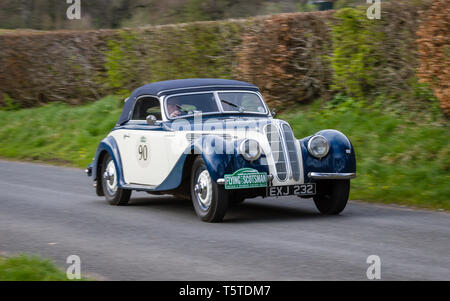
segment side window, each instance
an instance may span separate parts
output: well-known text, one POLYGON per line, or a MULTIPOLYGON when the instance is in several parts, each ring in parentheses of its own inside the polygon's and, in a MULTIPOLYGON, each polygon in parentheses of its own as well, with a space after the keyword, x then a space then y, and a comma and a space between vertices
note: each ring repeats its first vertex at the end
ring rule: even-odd
POLYGON ((132 117, 133 120, 146 120, 147 115, 153 115, 158 119, 156 120, 161 120, 162 118, 161 116, 160 103, 158 99, 153 97, 145 97, 138 99, 135 105, 132 117))

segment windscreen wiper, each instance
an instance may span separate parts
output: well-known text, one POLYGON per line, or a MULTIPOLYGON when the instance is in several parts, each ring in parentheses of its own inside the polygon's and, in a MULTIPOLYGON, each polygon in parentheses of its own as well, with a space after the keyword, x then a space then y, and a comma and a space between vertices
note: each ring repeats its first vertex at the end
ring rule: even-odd
POLYGON ((187 110, 181 106, 177 104, 175 106, 180 110, 186 113, 189 113, 191 111, 187 110))
POLYGON ((239 105, 232 103, 228 101, 220 99, 222 100, 220 101, 234 107, 239 108, 239 112, 241 112, 241 113, 245 111, 245 108, 239 105))

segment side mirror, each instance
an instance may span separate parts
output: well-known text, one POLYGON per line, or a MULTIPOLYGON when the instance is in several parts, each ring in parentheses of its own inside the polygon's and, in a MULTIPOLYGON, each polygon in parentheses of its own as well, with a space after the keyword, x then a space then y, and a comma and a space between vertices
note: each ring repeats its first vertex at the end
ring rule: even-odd
POLYGON ((156 124, 157 123, 157 119, 156 116, 152 115, 148 115, 146 118, 146 120, 147 124, 152 126, 156 124))
POLYGON ((275 116, 277 112, 278 111, 274 108, 275 109, 272 109, 271 113, 272 117, 276 117, 275 116))

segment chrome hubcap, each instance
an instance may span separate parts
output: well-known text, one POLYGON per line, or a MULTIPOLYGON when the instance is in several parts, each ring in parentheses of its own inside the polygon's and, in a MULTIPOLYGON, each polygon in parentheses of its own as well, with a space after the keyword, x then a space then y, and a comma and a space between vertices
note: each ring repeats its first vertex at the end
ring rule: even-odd
POLYGON ((105 171, 103 175, 103 178, 105 182, 107 190, 110 195, 114 195, 116 193, 117 189, 117 181, 115 165, 113 161, 111 161, 113 160, 109 161, 106 167, 105 171))
POLYGON ((197 182, 194 187, 194 191, 196 196, 197 201, 199 205, 202 210, 208 210, 211 204, 212 198, 212 180, 207 170, 203 170, 199 175, 197 179, 197 182))

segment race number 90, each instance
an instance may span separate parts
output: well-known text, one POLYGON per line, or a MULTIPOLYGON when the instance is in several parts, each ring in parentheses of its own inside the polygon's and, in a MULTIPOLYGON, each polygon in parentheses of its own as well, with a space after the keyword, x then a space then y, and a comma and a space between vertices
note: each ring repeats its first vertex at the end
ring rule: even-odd
POLYGON ((143 145, 141 143, 138 147, 138 160, 142 160, 147 161, 148 157, 148 149, 147 145, 143 145))
POLYGON ((149 165, 150 161, 150 153, 151 155, 150 145, 149 145, 144 137, 140 138, 136 145, 135 151, 137 162, 140 167, 146 167, 149 165))

